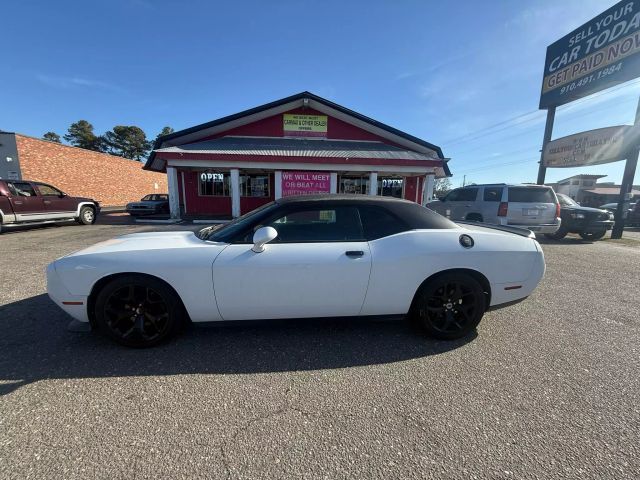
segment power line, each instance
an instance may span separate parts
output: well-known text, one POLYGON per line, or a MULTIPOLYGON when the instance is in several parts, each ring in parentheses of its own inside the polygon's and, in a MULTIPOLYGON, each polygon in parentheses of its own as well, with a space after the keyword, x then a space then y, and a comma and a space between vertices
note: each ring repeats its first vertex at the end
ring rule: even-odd
MULTIPOLYGON (((489 126, 470 132, 461 136, 452 138, 442 143, 447 147, 463 142, 469 142, 482 137, 495 134, 505 130, 509 128, 543 118, 545 113, 541 110, 533 110, 510 118, 489 126), (507 126, 486 134, 478 135, 503 125, 507 126), (513 123, 515 120, 523 119, 522 121, 513 123)), ((614 87, 577 100, 569 104, 558 107, 560 111, 567 111, 586 102, 605 95, 608 95, 624 88, 629 88, 640 83, 640 79, 614 87)))

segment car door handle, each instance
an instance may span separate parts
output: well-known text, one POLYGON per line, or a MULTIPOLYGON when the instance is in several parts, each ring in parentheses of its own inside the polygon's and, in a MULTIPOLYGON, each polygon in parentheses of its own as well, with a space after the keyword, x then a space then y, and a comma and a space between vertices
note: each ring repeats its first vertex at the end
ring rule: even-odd
POLYGON ((50 204, 51 202, 52 201, 44 200, 44 202, 43 200, 44 204, 50 204))
POLYGON ((348 251, 344 253, 349 257, 355 258, 356 257, 360 257, 364 255, 364 252, 362 251, 348 251))
POLYGON ((24 203, 21 201, 14 201, 14 203, 18 205, 22 205, 24 203))

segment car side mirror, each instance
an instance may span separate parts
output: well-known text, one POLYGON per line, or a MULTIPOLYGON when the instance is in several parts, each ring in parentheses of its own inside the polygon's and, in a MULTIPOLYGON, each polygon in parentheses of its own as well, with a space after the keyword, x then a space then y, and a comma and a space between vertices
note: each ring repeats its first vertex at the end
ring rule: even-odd
POLYGON ((62 191, 59 195, 59 198, 62 198, 67 196, 67 194, 63 192, 62 191))
POLYGON ((268 227, 262 227, 257 230, 256 231, 253 236, 253 241, 254 245, 251 250, 256 253, 262 253, 265 249, 265 245, 275 239, 279 235, 275 228, 267 226, 268 227))

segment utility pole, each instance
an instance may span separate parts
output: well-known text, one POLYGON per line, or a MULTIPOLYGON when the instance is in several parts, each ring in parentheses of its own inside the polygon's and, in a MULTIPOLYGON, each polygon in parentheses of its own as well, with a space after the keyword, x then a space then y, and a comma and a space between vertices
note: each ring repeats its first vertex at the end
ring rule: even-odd
POLYGON ((551 139, 555 116, 556 106, 552 106, 548 108, 544 133, 538 173, 537 180, 537 185, 543 185, 545 181, 546 171, 546 167, 543 162, 544 153, 546 146, 551 139))
POLYGON ((639 155, 640 155, 640 144, 636 135, 640 128, 640 99, 639 99, 634 123, 634 127, 631 131, 631 134, 634 139, 635 143, 630 150, 627 157, 616 210, 615 215, 615 223, 611 235, 611 239, 621 239, 623 234, 625 219, 625 208, 628 204, 627 195, 631 192, 639 155))
POLYGON ((466 183, 466 175, 463 175, 463 181, 462 186, 464 187, 466 183))

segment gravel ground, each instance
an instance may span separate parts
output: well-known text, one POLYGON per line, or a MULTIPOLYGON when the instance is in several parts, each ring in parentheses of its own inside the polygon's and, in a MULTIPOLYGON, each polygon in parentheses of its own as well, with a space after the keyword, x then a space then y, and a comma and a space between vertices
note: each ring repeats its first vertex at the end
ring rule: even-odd
POLYGON ((138 231, 197 227, 128 225, 126 218, 112 218, 109 224, 21 229, 0 236, 0 478, 350 478, 640 478, 640 300, 640 245, 609 242, 586 243, 574 238, 543 244, 549 270, 533 297, 517 306, 486 314, 476 337, 453 343, 429 341, 401 322, 307 322, 295 325, 286 322, 244 326, 193 327, 165 346, 140 351, 121 348, 94 334, 67 332, 68 318, 45 297, 44 265, 59 256, 115 235, 138 231))

